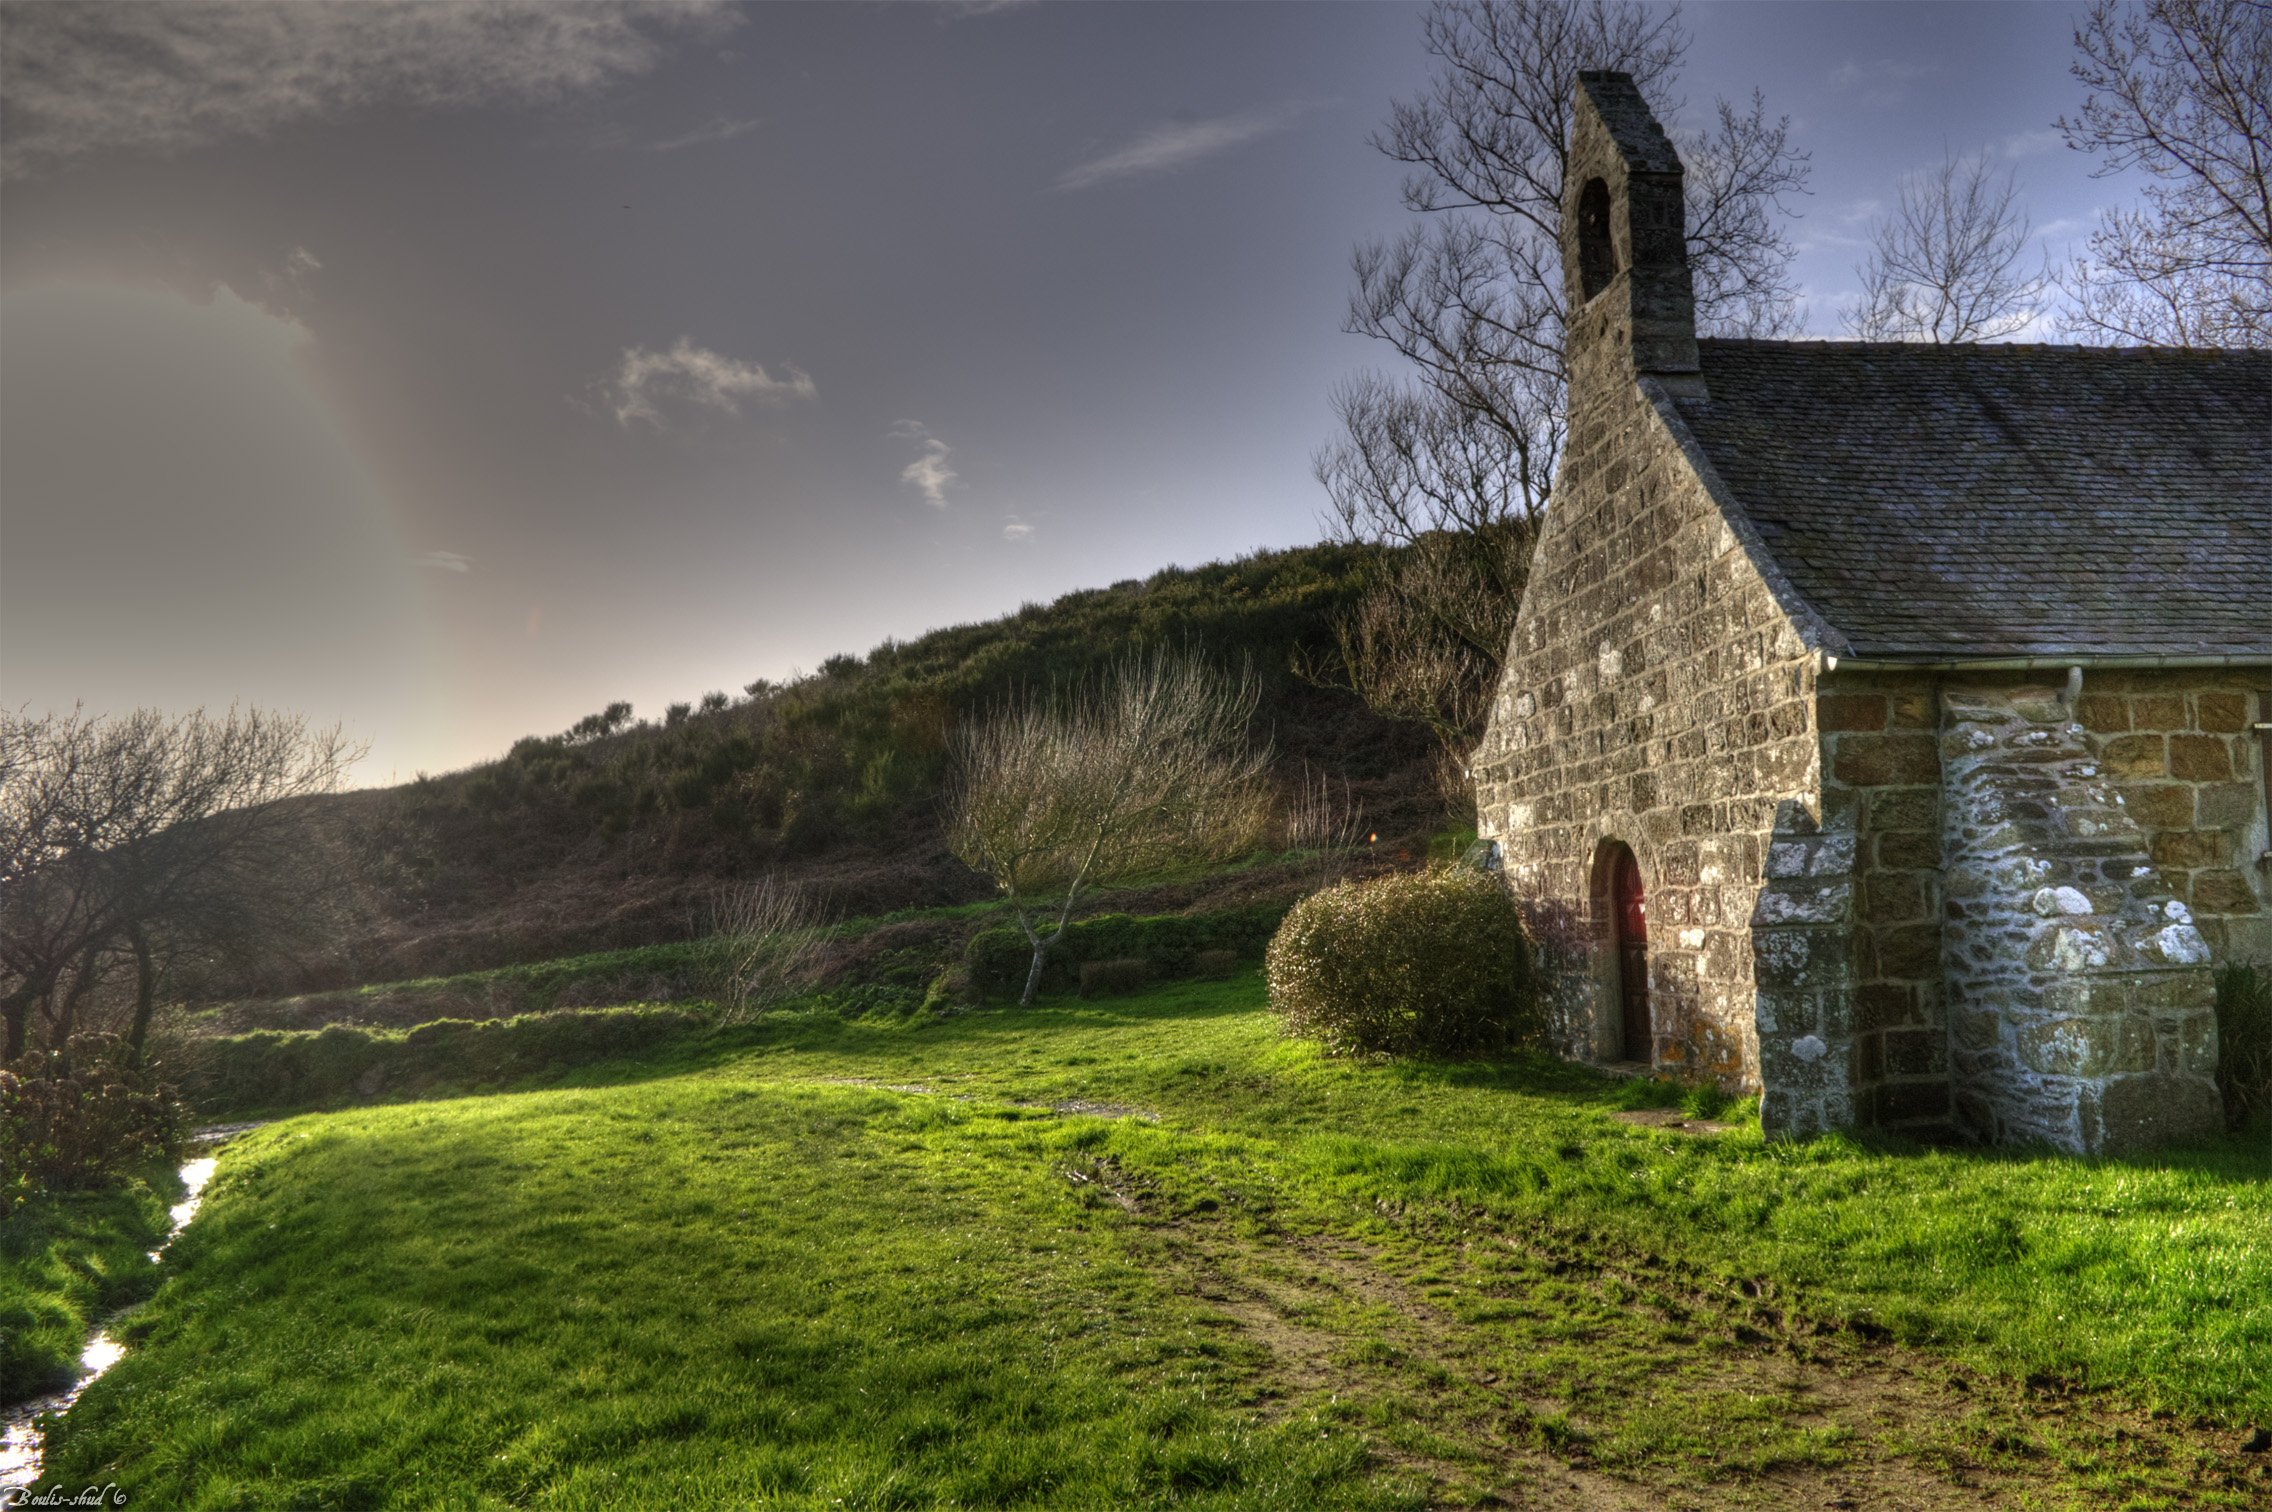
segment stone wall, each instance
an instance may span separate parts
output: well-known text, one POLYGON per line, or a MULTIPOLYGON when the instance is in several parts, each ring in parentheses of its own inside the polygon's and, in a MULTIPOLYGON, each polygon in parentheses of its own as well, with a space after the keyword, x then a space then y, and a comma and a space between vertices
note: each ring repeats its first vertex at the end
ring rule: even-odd
POLYGON ((1648 906, 1654 1063, 1747 1091, 1759 1091, 1752 926, 1779 809, 1788 801, 1813 810, 1820 776, 1811 709, 1815 663, 1667 429, 1673 422, 1636 387, 1621 416, 1594 413, 1573 427, 1555 507, 1537 553, 1489 734, 1475 761, 1480 831, 1501 844, 1507 878, 1543 932, 1567 943, 1563 1053, 1604 1060, 1620 1053, 1603 918, 1593 894, 1595 860, 1604 841, 1623 840, 1638 859, 1648 906))
POLYGON ((1929 674, 1862 674, 1835 672, 1822 679, 1818 711, 1824 775, 1824 813, 1854 832, 1852 956, 1855 1118, 1861 1123, 1931 1134, 1947 1129, 1951 1116, 1941 937, 1941 781, 1938 680, 1929 674))
POLYGON ((1573 197, 1596 179, 1608 187, 1614 275, 1587 299, 1574 243, 1568 246, 1570 429, 1490 726, 1473 764, 1482 834, 1500 842, 1506 875, 1559 968, 1553 991, 1563 1053, 1597 1061, 1633 1052, 1621 1044, 1606 912, 1594 894, 1597 859, 1610 839, 1631 847, 1641 872, 1648 912, 1652 1063, 1745 1092, 1760 1090, 1753 923, 1777 827, 1812 823, 1821 774, 1812 712, 1816 661, 1758 544, 1679 417, 1674 396, 1699 397, 1689 279, 1680 242, 1681 166, 1629 83, 1612 75, 1584 75, 1574 118, 1568 179, 1573 197))
POLYGON ((1944 975, 1948 997, 1952 1081, 1958 1119, 1991 1143, 2040 1139, 2076 1152, 2116 1151, 2206 1134, 2221 1126, 2210 952, 2187 907, 2156 874, 2147 839, 2058 689, 1944 685, 1942 696, 1944 975))
POLYGON ((2267 849, 2262 741, 2248 729, 2251 721, 2272 719, 2266 708, 2272 670, 2187 669, 2088 673, 2075 711, 2145 838, 2154 865, 2221 959, 2272 961, 2272 875, 2257 863, 2267 849))
POLYGON ((1857 1073, 1859 1042, 1855 1013, 1855 923, 1858 834, 1854 808, 1826 812, 1820 820, 1798 801, 1787 800, 1779 807, 1751 925, 1762 1128, 1773 1136, 1800 1137, 1848 1127, 1857 1122, 1857 1073))

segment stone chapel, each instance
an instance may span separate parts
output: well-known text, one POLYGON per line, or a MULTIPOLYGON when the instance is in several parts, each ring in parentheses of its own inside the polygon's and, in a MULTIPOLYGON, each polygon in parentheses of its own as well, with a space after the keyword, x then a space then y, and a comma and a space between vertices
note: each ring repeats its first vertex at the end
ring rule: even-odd
POLYGON ((1568 309, 1568 438, 1488 730, 1473 760, 1481 826, 1540 939, 1558 1048, 1593 1063, 1638 1062, 1761 1097, 1763 1127, 1777 1137, 1863 1124, 2096 1152, 2136 1148, 2221 1127, 2212 968, 2225 959, 2272 961, 2272 776, 2272 353, 2001 344, 1948 346, 1699 339, 1685 248, 1682 162, 1627 75, 1593 71, 1578 77, 1561 236, 1568 309))

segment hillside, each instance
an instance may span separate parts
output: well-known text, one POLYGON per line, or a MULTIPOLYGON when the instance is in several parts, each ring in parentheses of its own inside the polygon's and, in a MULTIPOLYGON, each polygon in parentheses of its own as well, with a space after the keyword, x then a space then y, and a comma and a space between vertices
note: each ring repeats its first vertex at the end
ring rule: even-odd
POLYGON ((603 711, 564 734, 523 738, 501 759, 455 774, 325 801, 324 817, 356 873, 353 897, 322 956, 275 968, 237 990, 302 991, 372 980, 470 970, 577 952, 684 938, 700 929, 709 898, 722 882, 772 871, 799 882, 840 915, 979 900, 988 886, 944 850, 937 821, 948 739, 958 723, 1018 692, 1078 681, 1147 646, 1186 645, 1225 666, 1251 665, 1262 687, 1261 720, 1289 792, 1310 772, 1343 782, 1387 845, 1410 848, 1443 820, 1424 732, 1376 717, 1354 695, 1305 681, 1295 670, 1331 654, 1333 618, 1354 600, 1379 551, 1322 544, 1152 575, 1026 607, 1009 616, 831 658, 817 672, 782 686, 757 681, 736 698, 717 693, 639 725, 603 711))

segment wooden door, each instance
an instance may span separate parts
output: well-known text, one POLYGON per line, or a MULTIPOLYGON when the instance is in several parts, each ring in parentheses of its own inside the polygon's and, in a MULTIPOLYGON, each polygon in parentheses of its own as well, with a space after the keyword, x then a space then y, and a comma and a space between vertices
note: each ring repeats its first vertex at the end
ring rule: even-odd
POLYGON ((1615 860, 1611 890, 1619 985, 1624 1059, 1653 1065, 1653 1035, 1649 1001, 1646 908, 1638 865, 1631 852, 1621 847, 1615 860))

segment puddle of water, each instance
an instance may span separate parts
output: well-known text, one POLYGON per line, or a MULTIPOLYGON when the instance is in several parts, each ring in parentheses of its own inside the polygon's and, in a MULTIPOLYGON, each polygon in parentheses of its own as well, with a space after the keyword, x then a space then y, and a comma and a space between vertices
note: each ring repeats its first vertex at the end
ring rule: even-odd
MULTIPOLYGON (((15 1492, 32 1487, 37 1482, 43 1462, 43 1438, 38 1424, 42 1416, 66 1412, 86 1389, 125 1354, 125 1345, 99 1329, 81 1352, 79 1376, 64 1390, 10 1407, 0 1417, 0 1510, 12 1505, 15 1492)), ((149 1257, 156 1262, 195 1214, 216 1167, 216 1157, 206 1156, 185 1163, 178 1172, 185 1189, 184 1199, 170 1208, 171 1227, 165 1241, 149 1257)), ((212 1147, 258 1124, 239 1124, 196 1131, 191 1137, 194 1145, 212 1147)))

